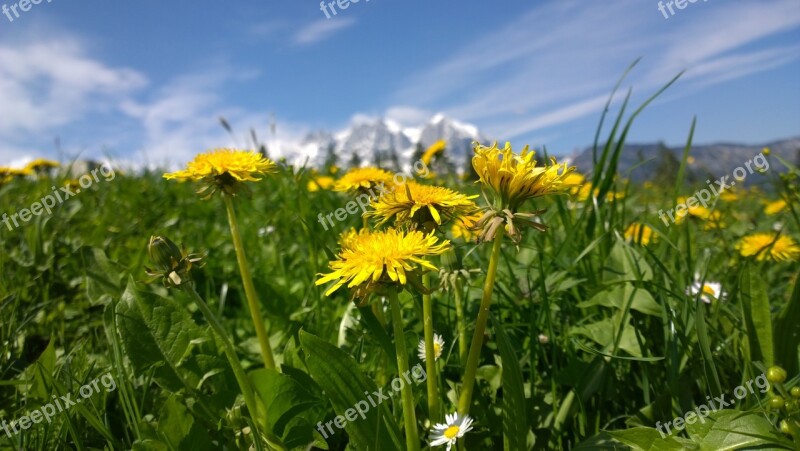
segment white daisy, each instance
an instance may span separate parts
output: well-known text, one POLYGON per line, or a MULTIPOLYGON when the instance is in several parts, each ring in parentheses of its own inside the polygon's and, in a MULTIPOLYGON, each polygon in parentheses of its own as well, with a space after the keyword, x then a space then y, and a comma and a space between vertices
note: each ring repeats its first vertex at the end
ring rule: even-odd
POLYGON ((472 429, 473 420, 467 415, 461 417, 457 412, 455 413, 446 415, 446 423, 433 425, 434 430, 431 435, 431 447, 447 444, 447 451, 450 451, 451 447, 456 443, 458 439, 462 437, 472 429))
MULTIPOLYGON (((438 334, 434 334, 434 342, 433 346, 434 354, 434 360, 438 360, 442 353, 445 345, 443 338, 438 334)), ((425 343, 424 339, 419 342, 418 349, 418 356, 421 360, 426 361, 425 343)))
POLYGON ((691 286, 687 288, 687 295, 695 297, 700 293, 700 298, 704 303, 710 304, 714 301, 720 299, 726 294, 722 292, 722 287, 720 283, 714 282, 709 282, 701 283, 700 281, 696 280, 691 286))

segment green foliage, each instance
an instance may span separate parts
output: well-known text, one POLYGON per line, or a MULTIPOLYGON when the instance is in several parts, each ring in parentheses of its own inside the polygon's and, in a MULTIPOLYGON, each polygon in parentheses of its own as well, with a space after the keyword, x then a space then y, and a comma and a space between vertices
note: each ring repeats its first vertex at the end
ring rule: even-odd
MULTIPOLYGON (((350 300, 344 289, 327 299, 314 281, 326 268, 340 233, 363 222, 357 214, 326 228, 317 220, 348 203, 348 196, 324 190, 308 192, 305 185, 318 174, 308 169, 281 166, 279 172, 251 185, 252 195, 235 199, 241 230, 281 373, 262 369, 221 199, 199 200, 192 185, 163 181, 160 173, 118 174, 16 229, 0 228, 0 420, 17 420, 59 394, 77 393, 81 385, 109 372, 118 387, 11 438, 0 432, 0 449, 131 449, 140 450, 205 449, 403 449, 399 403, 388 399, 326 437, 317 429, 352 408, 397 375, 393 344, 379 304, 348 308, 350 300), (257 394, 257 413, 248 410, 220 345, 190 299, 180 292, 144 284, 148 237, 163 234, 194 252, 209 251, 206 266, 193 274, 195 287, 221 320, 257 394), (270 444, 253 433, 257 428, 277 441, 270 444)), ((567 196, 532 201, 526 208, 545 211, 539 219, 550 228, 546 233, 527 233, 517 247, 503 247, 493 298, 493 321, 484 338, 472 411, 476 427, 461 440, 468 449, 793 449, 775 428, 786 415, 766 408, 769 394, 756 393, 678 433, 663 439, 655 426, 735 388, 775 363, 788 370, 787 389, 798 385, 800 342, 800 288, 796 263, 747 260, 734 247, 742 236, 781 224, 783 234, 799 239, 800 224, 793 209, 771 217, 763 212, 764 193, 749 190, 737 201, 714 199, 724 225, 716 229, 698 217, 687 217, 679 224, 663 224, 656 212, 675 207, 676 198, 693 194, 678 174, 665 173, 657 186, 630 185, 618 175, 616 165, 632 121, 627 98, 617 117, 597 133, 607 136, 606 144, 598 143, 594 171, 587 175, 598 194, 583 201, 567 196), (623 232, 634 222, 652 226, 659 239, 645 246, 627 242, 623 232), (699 279, 720 283, 725 296, 708 304, 689 291, 699 279)), ((434 290, 434 327, 447 343, 438 364, 443 411, 454 412, 463 370, 459 360, 453 291, 434 290)), ((445 226, 441 232, 454 242, 469 277, 463 281, 463 299, 469 337, 477 311, 490 248, 452 236, 445 226)), ((66 181, 58 177, 16 180, 0 187, 0 211, 12 213, 28 206, 66 181)), ((430 429, 423 387, 414 387, 419 436, 427 439, 430 429)), ((767 176, 780 195, 796 203, 796 179, 767 176)), ((471 195, 480 191, 472 182, 451 178, 433 181, 471 195)), ((423 335, 419 315, 410 315, 404 327, 412 344, 423 335)), ((685 152, 678 171, 686 169, 690 138, 685 152)))

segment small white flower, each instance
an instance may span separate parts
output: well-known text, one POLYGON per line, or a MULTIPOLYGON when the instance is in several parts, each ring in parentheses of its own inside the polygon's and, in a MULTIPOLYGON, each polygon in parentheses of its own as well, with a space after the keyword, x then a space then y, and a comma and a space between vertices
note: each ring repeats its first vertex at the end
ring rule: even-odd
MULTIPOLYGON (((434 356, 434 360, 438 360, 442 353, 445 345, 443 338, 438 334, 434 334, 434 342, 433 346, 434 356)), ((424 339, 419 342, 418 349, 418 356, 421 360, 426 361, 425 344, 424 339)))
POLYGON ((457 412, 455 413, 446 415, 446 423, 433 425, 434 430, 431 435, 431 447, 447 444, 447 451, 450 451, 451 447, 456 443, 458 439, 462 437, 472 429, 473 420, 467 415, 461 417, 457 412))
POLYGON ((714 301, 719 300, 726 294, 722 292, 722 287, 720 283, 714 282, 708 282, 702 283, 696 280, 691 286, 687 288, 687 295, 695 297, 699 294, 702 301, 710 305, 714 301))
POLYGON ((545 344, 549 343, 549 338, 547 335, 543 334, 539 334, 538 336, 538 340, 540 344, 545 344))
POLYGON ((258 236, 260 237, 264 237, 271 234, 275 231, 275 227, 271 226, 266 226, 268 227, 260 228, 258 231, 258 236))

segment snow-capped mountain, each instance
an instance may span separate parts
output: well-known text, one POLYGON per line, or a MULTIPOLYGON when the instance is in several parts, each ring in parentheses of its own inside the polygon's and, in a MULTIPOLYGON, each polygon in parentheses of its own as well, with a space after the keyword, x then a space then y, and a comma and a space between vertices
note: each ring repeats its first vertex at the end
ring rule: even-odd
POLYGON ((472 154, 472 141, 486 143, 486 139, 475 126, 457 121, 438 113, 422 124, 403 125, 389 118, 356 119, 345 129, 335 133, 324 131, 316 131, 308 134, 296 143, 280 142, 267 143, 271 153, 275 153, 295 164, 307 164, 320 167, 332 158, 340 165, 368 165, 397 166, 404 169, 413 164, 412 157, 442 138, 447 142, 445 159, 460 169, 472 154))

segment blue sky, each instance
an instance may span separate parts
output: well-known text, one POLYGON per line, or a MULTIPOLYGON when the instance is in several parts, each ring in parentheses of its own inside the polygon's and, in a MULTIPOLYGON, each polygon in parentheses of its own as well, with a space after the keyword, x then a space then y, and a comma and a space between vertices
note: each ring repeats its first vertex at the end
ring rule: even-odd
MULTIPOLYGON (((645 111, 634 127, 630 141, 684 142, 693 116, 699 116, 695 142, 729 141, 755 143, 800 135, 800 0, 697 0, 665 20, 655 0, 493 1, 361 0, 327 20, 318 2, 291 0, 216 2, 65 0, 42 1, 11 21, 0 15, 0 165, 33 156, 57 157, 56 136, 65 155, 97 156, 107 154, 121 160, 153 163, 182 162, 206 148, 234 144, 216 120, 224 115, 241 135, 251 128, 267 137, 272 114, 277 119, 277 139, 292 141, 315 129, 341 130, 356 118, 386 116, 410 125, 440 112, 477 126, 492 139, 547 146, 550 153, 567 154, 590 143, 604 102, 620 74, 637 57, 643 58, 622 87, 633 89, 633 103, 640 102, 684 68, 684 77, 645 111)), ((15 6, 14 0, 0 0, 0 5, 15 6)))

